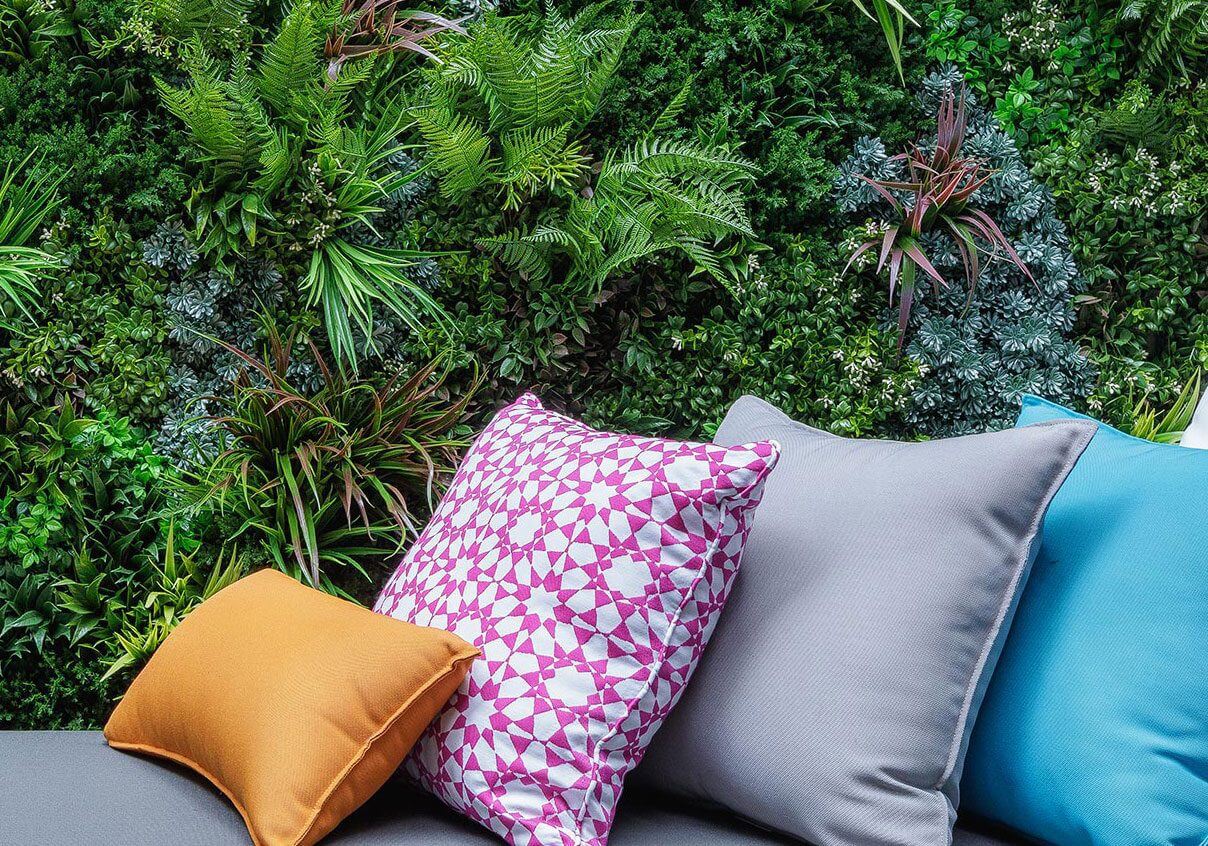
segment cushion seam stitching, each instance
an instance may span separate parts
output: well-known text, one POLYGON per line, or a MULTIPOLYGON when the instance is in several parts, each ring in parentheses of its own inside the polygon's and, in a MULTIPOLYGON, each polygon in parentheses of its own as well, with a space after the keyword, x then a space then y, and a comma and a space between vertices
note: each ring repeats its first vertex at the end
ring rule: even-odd
POLYGON ((1001 601, 994 624, 983 645, 982 651, 967 683, 958 722, 951 741, 944 770, 933 789, 941 790, 952 777, 964 736, 966 726, 971 716, 972 698, 985 671, 989 656, 1000 633, 1009 609, 1022 580, 1032 545, 1036 540, 1041 530, 1042 521, 1053 499, 1097 431, 1088 427, 1088 431, 1072 443, 1070 452, 1062 464, 1062 471, 1052 479, 1032 518, 1027 536, 1027 543, 1021 549, 1014 567, 1014 572, 1001 601))
MULTIPOLYGON (((619 731, 622 724, 632 713, 636 705, 644 699, 653 687, 653 682, 658 673, 665 665, 670 649, 670 641, 676 629, 680 624, 684 610, 705 575, 706 569, 713 560, 721 540, 721 529, 724 524, 724 514, 726 509, 719 509, 717 524, 718 534, 702 557, 702 563, 678 607, 666 634, 660 643, 661 650, 659 663, 639 692, 629 700, 626 712, 618 718, 596 745, 592 760, 591 789, 585 792, 585 796, 593 796, 599 788, 601 781, 600 770, 602 766, 600 751, 619 731)), ((582 827, 590 800, 585 800, 581 805, 576 815, 576 839, 583 844, 582 827)))
POLYGON ((334 778, 322 795, 306 826, 301 833, 294 841, 294 845, 302 843, 310 833, 332 796, 343 784, 356 765, 360 763, 379 739, 387 733, 414 705, 418 700, 440 682, 445 680, 456 671, 463 662, 471 662, 481 654, 476 648, 473 653, 460 655, 449 662, 440 674, 431 678, 416 691, 395 711, 384 722, 360 747, 357 754, 334 778))

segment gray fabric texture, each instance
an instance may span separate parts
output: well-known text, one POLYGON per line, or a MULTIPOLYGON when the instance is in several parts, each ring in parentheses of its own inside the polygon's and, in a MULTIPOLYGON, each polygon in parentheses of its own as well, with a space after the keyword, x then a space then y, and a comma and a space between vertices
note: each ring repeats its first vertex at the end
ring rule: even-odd
POLYGON ((801 425, 761 400, 745 396, 732 407, 715 436, 723 446, 773 438, 783 447, 779 464, 769 478, 732 594, 711 642, 682 700, 656 736, 633 782, 715 805, 820 846, 942 846, 949 843, 958 803, 957 785, 970 729, 1032 558, 1046 506, 1095 432, 1093 425, 1059 423, 921 443, 845 439, 801 425))
MULTIPOLYGON (((0 732, 0 845, 9 846, 245 846, 251 841, 237 812, 219 792, 183 767, 110 749, 99 732, 0 732)), ((501 842, 492 834, 395 781, 385 787, 323 842, 335 846, 498 846, 501 842)), ((659 808, 635 796, 628 796, 619 813, 610 846, 787 846, 788 841, 725 817, 659 808)), ((958 846, 1005 846, 1007 841, 974 834, 961 834, 958 846)))

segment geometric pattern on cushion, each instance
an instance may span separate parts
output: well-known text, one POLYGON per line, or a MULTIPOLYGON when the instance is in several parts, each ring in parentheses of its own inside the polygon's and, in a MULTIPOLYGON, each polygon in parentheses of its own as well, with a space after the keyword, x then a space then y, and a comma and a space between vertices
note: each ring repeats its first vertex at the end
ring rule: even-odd
POLYGON ((383 590, 375 610, 416 624, 446 629, 481 648, 483 657, 407 759, 406 773, 447 804, 518 846, 604 846, 626 774, 638 763, 651 738, 678 699, 704 649, 733 582, 753 514, 779 450, 770 440, 733 448, 600 432, 545 408, 528 393, 498 413, 470 449, 433 517, 383 590))

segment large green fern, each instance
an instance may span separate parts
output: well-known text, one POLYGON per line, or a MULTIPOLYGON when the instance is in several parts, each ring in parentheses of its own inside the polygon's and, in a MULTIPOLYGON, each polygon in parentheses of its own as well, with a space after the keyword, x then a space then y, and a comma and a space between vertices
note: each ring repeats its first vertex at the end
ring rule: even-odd
POLYGON ((686 85, 635 145, 593 157, 587 129, 609 87, 637 18, 630 12, 610 22, 599 4, 568 18, 550 8, 533 36, 530 18, 489 15, 469 29, 469 38, 446 43, 442 65, 427 69, 431 84, 428 102, 412 113, 446 197, 460 202, 476 191, 493 192, 505 210, 519 214, 520 223, 510 231, 479 238, 478 244, 530 280, 540 283, 554 278, 593 296, 614 275, 626 272, 643 259, 666 251, 678 251, 723 282, 728 281, 713 246, 726 235, 753 236, 741 191, 753 174, 748 162, 719 149, 659 137, 673 128, 690 92, 686 85))
POLYGON ((272 143, 273 132, 268 115, 252 83, 245 63, 237 62, 227 78, 220 77, 217 65, 200 45, 195 43, 185 56, 190 77, 188 85, 175 87, 157 79, 156 83, 167 109, 185 124, 202 153, 201 159, 212 166, 216 177, 223 182, 241 180, 249 176, 257 177, 265 147, 272 143))
POLYGON ((384 199, 410 178, 386 167, 386 160, 400 149, 398 138, 404 126, 404 108, 394 100, 363 96, 361 90, 382 81, 372 54, 356 62, 343 62, 333 80, 325 48, 333 32, 340 32, 345 20, 342 0, 296 0, 287 10, 278 29, 254 58, 239 51, 228 67, 222 67, 198 37, 181 53, 189 81, 177 86, 156 80, 166 107, 190 129, 199 161, 209 166, 208 183, 195 193, 190 208, 202 249, 222 262, 252 245, 261 234, 294 239, 294 248, 312 251, 301 286, 309 303, 321 311, 337 362, 357 366, 357 336, 371 345, 375 303, 390 309, 416 327, 424 317, 444 321, 434 301, 406 276, 406 268, 422 254, 415 250, 383 249, 350 241, 348 229, 355 225, 370 226, 384 199), (331 216, 306 237, 295 232, 299 198, 309 192, 331 204, 331 216))
POLYGON ((452 109, 435 106, 418 110, 413 114, 427 145, 430 164, 441 174, 441 188, 450 198, 459 199, 487 183, 497 162, 491 155, 491 139, 480 124, 469 116, 456 113, 452 109))
POLYGON ((1140 21, 1139 69, 1147 73, 1168 78, 1179 77, 1192 80, 1202 79, 1208 72, 1208 0, 1129 0, 1121 10, 1121 19, 1140 21))
POLYGON ((607 155, 592 190, 572 196, 565 212, 556 212, 530 231, 519 230, 480 240, 481 245, 532 278, 546 279, 560 257, 568 259, 568 281, 579 281, 597 293, 611 276, 628 271, 639 261, 659 252, 680 251, 720 281, 728 283, 712 247, 717 239, 734 234, 755 237, 739 189, 754 174, 750 165, 741 159, 688 142, 645 140, 622 152, 607 155))
POLYGON ((593 6, 569 19, 551 7, 537 36, 527 36, 523 18, 490 14, 470 29, 468 38, 447 43, 442 65, 428 69, 432 84, 429 103, 415 113, 417 122, 447 195, 456 200, 481 187, 493 184, 504 197, 507 208, 516 208, 542 188, 569 187, 584 174, 588 160, 580 136, 610 84, 637 19, 630 13, 609 26, 596 26, 601 10, 593 6))

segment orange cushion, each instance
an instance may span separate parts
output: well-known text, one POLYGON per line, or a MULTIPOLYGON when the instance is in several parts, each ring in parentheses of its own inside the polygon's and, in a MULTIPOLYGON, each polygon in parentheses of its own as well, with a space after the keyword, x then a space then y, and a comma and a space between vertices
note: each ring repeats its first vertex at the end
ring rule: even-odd
POLYGON ((478 651, 449 632, 410 625, 302 585, 279 571, 263 570, 229 586, 195 609, 168 637, 129 688, 104 730, 111 747, 165 757, 194 769, 221 789, 240 811, 256 846, 306 846, 317 842, 372 795, 396 769, 423 730, 460 685, 478 651))

